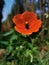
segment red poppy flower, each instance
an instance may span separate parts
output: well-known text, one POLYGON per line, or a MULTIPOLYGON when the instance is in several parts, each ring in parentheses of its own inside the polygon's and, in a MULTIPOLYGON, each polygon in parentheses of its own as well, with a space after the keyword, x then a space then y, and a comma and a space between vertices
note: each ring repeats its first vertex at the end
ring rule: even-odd
POLYGON ((15 27, 14 27, 16 31, 22 34, 29 35, 33 33, 34 32, 38 32, 39 28, 40 28, 42 23, 41 20, 38 20, 36 14, 32 12, 23 12, 25 13, 15 15, 13 19, 14 24, 15 22, 15 27))

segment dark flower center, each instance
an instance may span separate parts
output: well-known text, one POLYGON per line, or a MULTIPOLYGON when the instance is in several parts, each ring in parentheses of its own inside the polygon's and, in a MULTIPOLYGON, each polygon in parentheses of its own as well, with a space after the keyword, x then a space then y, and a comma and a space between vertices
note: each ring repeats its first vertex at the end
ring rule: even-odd
POLYGON ((25 22, 25 28, 28 29, 29 29, 29 25, 28 22, 25 22))

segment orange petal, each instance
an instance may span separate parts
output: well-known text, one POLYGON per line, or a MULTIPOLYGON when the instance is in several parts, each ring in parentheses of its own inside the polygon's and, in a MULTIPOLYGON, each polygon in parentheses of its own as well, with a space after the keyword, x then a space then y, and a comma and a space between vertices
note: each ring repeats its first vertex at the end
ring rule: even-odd
POLYGON ((16 25, 18 21, 21 15, 22 14, 18 14, 13 17, 13 21, 16 25))
POLYGON ((25 12, 21 15, 23 16, 25 21, 30 21, 32 19, 33 20, 37 19, 37 17, 35 13, 31 12, 25 12))
POLYGON ((22 34, 29 35, 33 33, 34 32, 38 32, 40 27, 41 27, 42 23, 42 21, 37 19, 36 14, 32 12, 25 12, 22 14, 17 14, 15 17, 14 15, 13 22, 17 25, 14 27, 16 31, 22 34), (29 25, 29 29, 26 29, 25 25, 26 21, 29 25))
POLYGON ((32 26, 33 32, 38 32, 40 27, 41 27, 42 23, 41 20, 37 20, 35 21, 36 23, 32 26))
POLYGON ((24 26, 24 21, 22 16, 20 15, 22 14, 18 14, 14 16, 13 21, 16 25, 17 26, 22 27, 20 26, 24 26))
POLYGON ((16 27, 14 27, 16 31, 24 35, 28 35, 32 34, 32 32, 29 28, 29 30, 27 30, 24 28, 19 28, 15 26, 16 27))

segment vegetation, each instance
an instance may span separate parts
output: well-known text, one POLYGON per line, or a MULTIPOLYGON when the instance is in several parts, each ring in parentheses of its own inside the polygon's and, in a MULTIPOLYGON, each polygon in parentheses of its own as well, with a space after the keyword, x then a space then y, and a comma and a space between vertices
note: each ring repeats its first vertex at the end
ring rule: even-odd
POLYGON ((2 30, 0 32, 0 65, 49 65, 49 9, 48 6, 49 6, 49 0, 48 1, 48 3, 47 3, 47 0, 43 1, 45 0, 40 0, 37 2, 34 1, 33 3, 32 0, 29 0, 29 3, 28 0, 24 0, 24 5, 22 4, 22 0, 15 0, 15 4, 14 2, 11 12, 8 16, 4 23, 2 23, 2 30), (12 20, 15 14, 17 14, 25 12, 26 11, 34 11, 37 15, 37 18, 41 20, 42 20, 43 24, 42 22, 42 26, 41 29, 37 32, 30 35, 23 35, 15 31, 14 26, 14 22, 13 24, 12 20), (37 13, 37 9, 40 10, 40 14, 39 12, 37 13), (34 8, 31 4, 31 3, 34 4, 34 8), (47 11, 46 9, 45 11, 46 6, 48 9, 47 11), (16 6, 17 1, 18 3, 16 6), (24 6, 26 5, 29 7, 24 6), (23 6, 23 9, 20 8, 22 8, 23 6), (29 6, 30 4, 30 8, 29 6), (21 7, 20 6, 21 4, 21 7), (47 6, 46 5, 47 4, 47 6))

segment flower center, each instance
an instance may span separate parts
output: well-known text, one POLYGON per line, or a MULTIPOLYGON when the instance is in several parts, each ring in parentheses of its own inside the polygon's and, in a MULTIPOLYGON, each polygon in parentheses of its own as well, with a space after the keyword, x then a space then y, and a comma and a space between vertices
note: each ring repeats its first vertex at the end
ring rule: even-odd
POLYGON ((28 29, 29 29, 29 25, 27 21, 25 23, 25 28, 28 29))

